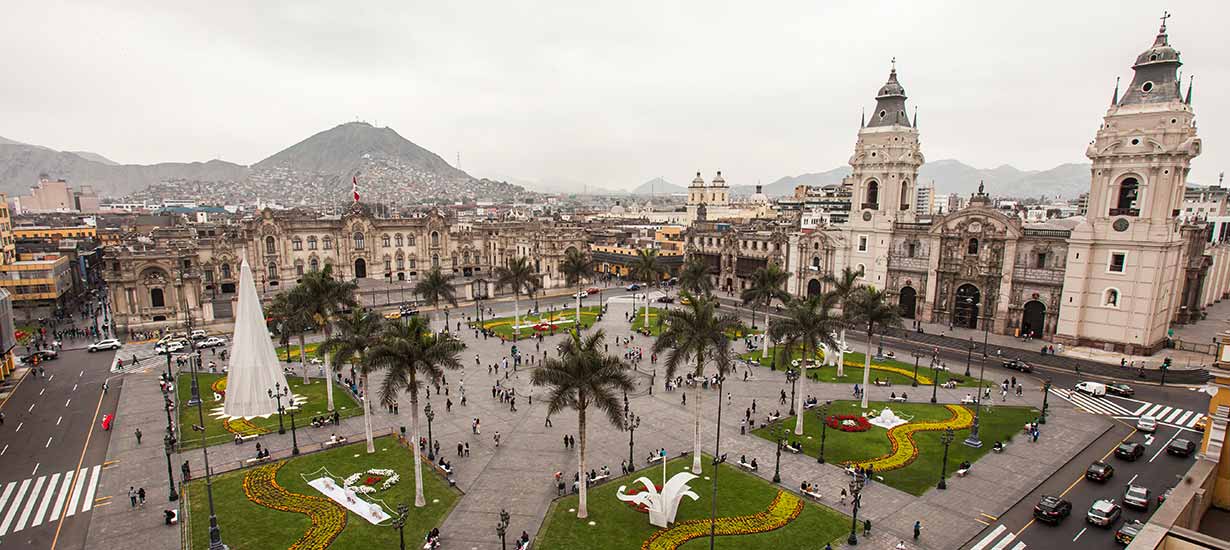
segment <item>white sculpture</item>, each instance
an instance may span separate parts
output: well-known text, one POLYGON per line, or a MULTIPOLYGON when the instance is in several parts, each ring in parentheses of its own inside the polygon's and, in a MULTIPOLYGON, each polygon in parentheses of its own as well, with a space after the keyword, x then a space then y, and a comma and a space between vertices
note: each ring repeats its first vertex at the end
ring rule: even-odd
POLYGON ((908 423, 908 420, 898 417, 890 408, 886 407, 876 417, 869 419, 869 423, 886 429, 890 429, 908 423))
POLYGON ((620 486, 616 495, 619 500, 646 507, 652 525, 664 528, 668 527, 670 523, 674 522, 679 503, 684 496, 688 496, 694 501, 698 500, 698 495, 691 490, 687 483, 699 477, 689 472, 681 472, 669 478, 660 494, 649 478, 641 477, 636 480, 645 486, 645 491, 630 495, 625 494, 626 486, 620 486))

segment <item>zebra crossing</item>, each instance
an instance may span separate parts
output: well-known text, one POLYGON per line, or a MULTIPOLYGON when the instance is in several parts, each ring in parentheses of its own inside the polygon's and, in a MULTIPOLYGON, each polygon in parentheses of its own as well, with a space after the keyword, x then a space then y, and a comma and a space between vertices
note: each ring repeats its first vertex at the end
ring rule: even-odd
POLYGON ((1051 393, 1090 413, 1110 416, 1121 419, 1132 420, 1145 416, 1151 416, 1161 424, 1179 428, 1192 429, 1206 415, 1200 412, 1176 407, 1136 400, 1100 397, 1094 397, 1077 391, 1059 388, 1052 388, 1051 393))
POLYGON ((89 468, 82 468, 74 483, 74 470, 15 481, 7 482, 0 493, 0 537, 38 526, 55 522, 63 512, 66 517, 90 511, 93 506, 101 469, 101 464, 89 468))
POLYGON ((1027 545, 1023 542, 1016 540, 1016 533, 1008 531, 1002 523, 981 539, 973 546, 968 550, 1024 550, 1027 545))

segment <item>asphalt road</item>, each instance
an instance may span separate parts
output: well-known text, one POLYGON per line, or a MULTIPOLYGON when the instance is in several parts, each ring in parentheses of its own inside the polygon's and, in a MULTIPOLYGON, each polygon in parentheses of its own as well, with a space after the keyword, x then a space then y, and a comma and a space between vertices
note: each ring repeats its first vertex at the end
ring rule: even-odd
POLYGON ((103 392, 102 386, 109 376, 112 352, 90 354, 83 350, 73 351, 61 351, 58 359, 44 363, 46 378, 28 375, 1 409, 7 418, 0 428, 0 464, 4 465, 0 482, 0 546, 18 548, 51 548, 55 539, 55 548, 70 549, 84 548, 92 507, 112 504, 106 495, 95 494, 98 477, 106 475, 103 463, 111 435, 99 426, 105 414, 113 413, 118 399, 118 391, 103 392))

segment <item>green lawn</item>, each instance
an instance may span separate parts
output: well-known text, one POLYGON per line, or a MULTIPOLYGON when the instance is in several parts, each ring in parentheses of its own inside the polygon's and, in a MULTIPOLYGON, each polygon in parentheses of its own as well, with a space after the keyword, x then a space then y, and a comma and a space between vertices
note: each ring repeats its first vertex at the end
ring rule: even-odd
MULTIPOLYGON (((289 348, 289 355, 286 347, 277 345, 275 341, 275 350, 280 361, 287 362, 292 362, 299 363, 300 356, 298 343, 292 341, 289 348)), ((305 353, 309 361, 317 356, 316 352, 319 347, 319 343, 305 343, 304 347, 305 353)))
MULTIPOLYGON (((838 378, 836 368, 830 367, 808 369, 807 375, 810 379, 821 382, 848 384, 862 384, 865 355, 859 352, 850 352, 845 354, 846 365, 844 375, 838 378)), ((870 374, 871 379, 888 380, 893 386, 910 386, 913 380, 914 364, 891 359, 873 359, 872 366, 883 366, 889 369, 899 369, 906 372, 873 368, 870 374)), ((960 371, 954 368, 953 372, 939 371, 939 384, 943 385, 951 379, 955 380, 958 386, 967 387, 977 387, 978 379, 964 377, 960 371)), ((771 362, 762 358, 764 352, 756 350, 739 355, 742 359, 756 362, 767 367, 771 362)), ((774 365, 787 365, 784 348, 772 347, 769 352, 774 360, 774 365)), ((924 364, 919 364, 918 373, 920 380, 931 382, 936 373, 924 364)), ((795 350, 790 354, 791 360, 800 359, 803 355, 801 351, 795 350)), ((984 382, 984 386, 994 386, 993 382, 984 382)))
MULTIPOLYGON (((311 474, 324 466, 339 482, 348 475, 374 468, 393 469, 402 479, 387 491, 378 491, 374 496, 385 502, 386 513, 395 514, 397 505, 405 503, 411 506, 404 531, 408 547, 419 548, 428 530, 441 524, 458 499, 460 495, 427 465, 423 465, 423 486, 427 505, 421 508, 414 507, 414 477, 411 452, 389 436, 375 440, 377 453, 367 454, 362 441, 347 446, 300 456, 287 462, 277 473, 277 483, 292 493, 324 497, 321 493, 307 484, 301 474, 313 479, 320 476, 311 474)), ((289 547, 301 537, 310 524, 308 516, 296 513, 278 511, 248 501, 243 489, 243 478, 250 468, 214 476, 212 483, 213 498, 224 542, 234 550, 259 550, 289 547)), ((398 548, 398 532, 388 524, 375 525, 348 511, 346 527, 329 548, 336 550, 382 548, 398 548)), ((189 527, 194 548, 207 549, 209 519, 206 489, 201 478, 186 484, 184 492, 191 509, 189 527)))
MULTIPOLYGON (((1006 441, 1021 433, 1022 425, 1037 418, 1038 410, 1031 407, 994 406, 982 408, 980 420, 980 436, 985 445, 976 450, 961 443, 969 434, 969 429, 955 431, 955 442, 950 446, 947 472, 950 477, 962 461, 974 463, 990 450, 994 441, 1006 441)), ((877 477, 882 476, 885 484, 919 496, 936 485, 939 479, 943 454, 940 431, 915 432, 914 437, 919 449, 919 455, 911 464, 899 469, 876 473, 877 477)), ((883 428, 872 426, 870 430, 863 432, 844 432, 830 428, 825 430, 825 460, 834 464, 877 457, 892 452, 892 445, 883 428)), ((804 436, 793 436, 794 416, 778 421, 788 428, 790 439, 801 438, 804 453, 813 457, 818 456, 821 439, 821 426, 818 414, 813 407, 804 417, 804 436)), ((892 403, 886 405, 903 418, 912 418, 912 422, 941 421, 951 417, 951 413, 942 406, 925 403, 892 403)), ((849 414, 858 415, 862 412, 857 401, 835 401, 830 408, 829 415, 849 414)), ((762 427, 752 433, 772 441, 771 429, 762 427)), ((872 401, 868 410, 879 412, 886 404, 872 401)), ((758 457, 761 464, 768 463, 773 457, 758 457)), ((1030 444, 1021 437, 1019 444, 1030 444)))
POLYGON ((636 314, 631 324, 631 330, 640 333, 642 329, 647 326, 651 336, 659 336, 661 332, 662 327, 659 320, 667 309, 655 307, 649 308, 648 325, 645 324, 645 307, 640 307, 636 310, 636 314))
MULTIPOLYGON (((539 550, 597 548, 635 549, 659 529, 649 524, 647 514, 636 511, 615 496, 620 486, 643 488, 635 479, 643 475, 661 484, 662 466, 654 466, 622 478, 617 478, 596 487, 588 493, 588 517, 585 521, 576 519, 577 495, 571 495, 555 500, 532 547, 539 550)), ((804 500, 806 504, 800 516, 780 529, 756 534, 717 537, 715 547, 725 549, 804 548, 822 548, 828 541, 835 541, 849 531, 849 518, 831 509, 804 500)), ((777 487, 732 466, 722 465, 719 473, 718 517, 753 514, 766 510, 777 493, 777 487)), ((696 502, 686 498, 680 503, 676 520, 708 519, 712 503, 712 466, 707 466, 702 477, 691 482, 690 487, 700 498, 696 502)), ((668 475, 673 475, 691 464, 691 458, 671 460, 667 465, 668 475)), ((702 536, 679 547, 686 550, 708 549, 708 539, 702 536)), ((706 456, 702 459, 709 465, 711 458, 706 456)))
MULTIPOLYGON (((222 406, 222 401, 214 401, 213 383, 226 377, 220 374, 198 374, 201 398, 203 399, 205 427, 209 445, 232 442, 234 434, 226 429, 222 420, 210 414, 216 408, 222 406)), ((324 379, 312 378, 307 386, 303 385, 301 376, 287 376, 292 393, 307 397, 307 401, 296 415, 296 424, 301 429, 308 425, 312 416, 327 414, 327 397, 324 379)), ((179 412, 180 444, 181 449, 192 449, 201 447, 200 433, 189 430, 191 425, 199 424, 197 407, 187 405, 191 396, 190 373, 182 373, 176 382, 179 412)), ((334 386, 335 407, 342 418, 363 414, 361 408, 355 399, 342 386, 334 386)), ((256 428, 275 433, 278 428, 278 416, 274 414, 267 418, 257 418, 250 421, 256 428)), ((286 429, 290 430, 290 417, 285 415, 283 422, 286 429)))
MULTIPOLYGON (((522 328, 519 329, 519 337, 522 338, 538 334, 532 325, 541 322, 557 321, 562 319, 571 320, 576 317, 576 310, 575 305, 566 309, 553 311, 537 315, 521 315, 521 322, 522 328)), ((492 331, 497 335, 512 339, 513 333, 514 316, 509 316, 483 320, 482 326, 492 331)), ((582 306, 581 311, 581 324, 582 329, 588 328, 595 323, 600 312, 600 306, 582 306)), ((558 325, 557 332, 573 327, 574 323, 570 322, 558 325)))

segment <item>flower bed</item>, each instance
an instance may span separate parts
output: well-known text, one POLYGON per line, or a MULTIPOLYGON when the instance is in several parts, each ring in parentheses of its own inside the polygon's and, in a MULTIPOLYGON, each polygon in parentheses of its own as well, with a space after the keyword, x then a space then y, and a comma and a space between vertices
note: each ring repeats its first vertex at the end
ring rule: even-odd
POLYGON ((343 480, 343 485, 344 489, 348 489, 358 494, 371 494, 377 491, 376 485, 379 484, 379 490, 386 490, 397 484, 401 478, 393 469, 385 469, 373 468, 363 472, 357 472, 349 476, 343 480))
MULTIPOLYGON (((915 377, 912 371, 902 368, 881 364, 871 363, 871 370, 896 373, 912 379, 915 377)), ((932 379, 920 374, 916 378, 918 383, 923 386, 932 385, 932 379)), ((845 366, 852 368, 863 368, 865 364, 851 361, 845 361, 845 366)))
POLYGON ((287 550, 320 550, 327 549, 346 527, 348 512, 343 508, 331 500, 317 496, 291 493, 279 485, 276 480, 276 473, 286 462, 279 462, 254 468, 245 475, 243 482, 244 493, 250 501, 261 506, 281 511, 307 515, 311 523, 307 531, 287 550))
POLYGON ((892 445, 892 451, 886 455, 863 461, 852 461, 845 463, 852 467, 866 468, 870 467, 875 471, 886 471, 901 468, 913 462, 917 457, 919 451, 916 443, 913 438, 913 433, 925 431, 941 431, 947 428, 955 430, 969 428, 972 424, 973 416, 967 408, 959 405, 944 405, 954 415, 945 421, 908 423, 894 428, 888 431, 888 436, 892 445))
POLYGON ((257 425, 246 419, 239 418, 237 419, 223 419, 223 425, 228 432, 242 436, 263 434, 270 433, 270 431, 257 425))
MULTIPOLYGON (((766 510, 755 514, 731 517, 717 518, 714 527, 716 535, 734 535, 753 534, 771 531, 782 527, 794 520, 803 511, 804 503, 794 494, 784 491, 780 491, 766 510)), ((657 531, 641 545, 642 550, 674 550, 690 540, 709 535, 711 523, 709 519, 681 521, 673 527, 657 531)))
POLYGON ((864 432, 869 430, 872 426, 866 417, 859 415, 830 415, 824 419, 829 428, 837 429, 846 432, 864 432))

